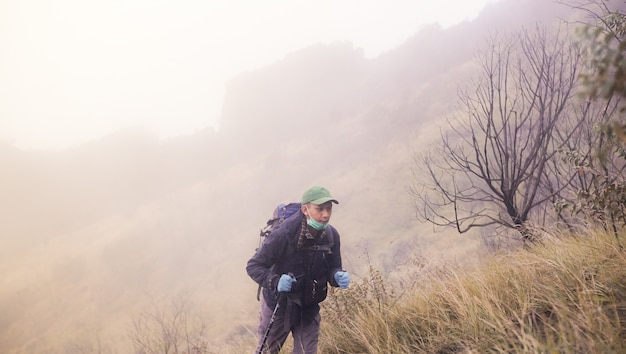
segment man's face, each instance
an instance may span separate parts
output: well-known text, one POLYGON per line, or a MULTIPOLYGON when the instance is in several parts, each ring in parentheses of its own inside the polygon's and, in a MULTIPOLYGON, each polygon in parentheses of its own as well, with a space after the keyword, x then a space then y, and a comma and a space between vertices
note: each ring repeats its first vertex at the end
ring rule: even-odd
POLYGON ((311 217, 316 221, 322 223, 328 223, 332 214, 332 200, 327 202, 319 205, 317 205, 310 203, 303 207, 303 213, 309 217, 311 217))

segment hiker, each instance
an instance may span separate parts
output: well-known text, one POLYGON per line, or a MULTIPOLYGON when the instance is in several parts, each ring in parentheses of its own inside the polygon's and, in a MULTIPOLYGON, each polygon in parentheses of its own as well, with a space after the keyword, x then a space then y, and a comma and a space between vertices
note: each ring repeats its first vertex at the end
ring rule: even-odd
POLYGON ((257 352, 279 353, 290 332, 294 339, 293 353, 316 353, 321 318, 319 304, 327 297, 327 284, 346 289, 350 284, 350 275, 342 267, 340 248, 340 236, 336 229, 328 224, 332 213, 332 205, 338 203, 324 187, 314 186, 304 192, 301 202, 301 208, 273 230, 251 259, 247 263, 246 269, 249 276, 263 288, 263 296, 261 300, 260 321, 258 329, 259 345, 257 352))

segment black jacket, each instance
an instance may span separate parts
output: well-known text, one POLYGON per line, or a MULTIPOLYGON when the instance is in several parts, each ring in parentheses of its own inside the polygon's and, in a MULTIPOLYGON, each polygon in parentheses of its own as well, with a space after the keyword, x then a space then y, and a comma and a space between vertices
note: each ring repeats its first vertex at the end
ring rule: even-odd
POLYGON ((319 303, 325 299, 327 291, 327 284, 338 287, 333 275, 342 268, 340 249, 340 235, 334 227, 328 225, 325 238, 320 239, 308 240, 303 249, 298 250, 297 245, 301 230, 304 214, 300 211, 288 218, 268 236, 264 243, 247 263, 246 270, 248 274, 252 279, 263 287, 263 294, 265 302, 271 307, 275 306, 278 295, 276 289, 278 280, 282 274, 294 274, 296 280, 288 297, 304 310, 313 314, 319 311, 319 303), (318 247, 323 250, 315 250, 315 245, 324 247, 318 247))

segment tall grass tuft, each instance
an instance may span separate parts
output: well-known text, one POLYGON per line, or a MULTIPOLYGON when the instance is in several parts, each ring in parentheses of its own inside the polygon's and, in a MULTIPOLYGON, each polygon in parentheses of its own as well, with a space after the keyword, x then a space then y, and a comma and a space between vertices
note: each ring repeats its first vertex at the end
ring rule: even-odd
POLYGON ((353 283, 350 290, 333 292, 324 304, 319 353, 626 353, 626 255, 613 234, 598 232, 584 236, 560 235, 530 248, 490 258, 476 270, 444 269, 420 288, 396 297, 380 272, 370 268, 369 278, 353 283))

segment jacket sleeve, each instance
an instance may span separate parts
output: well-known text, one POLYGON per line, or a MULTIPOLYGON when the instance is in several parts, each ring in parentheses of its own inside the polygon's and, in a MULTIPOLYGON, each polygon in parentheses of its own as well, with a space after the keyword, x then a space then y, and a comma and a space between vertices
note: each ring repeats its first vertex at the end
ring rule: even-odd
POLYGON ((329 270, 328 279, 331 286, 337 287, 339 286, 334 277, 335 273, 343 270, 342 265, 341 251, 340 242, 340 236, 337 230, 333 226, 328 226, 332 228, 331 231, 333 234, 333 247, 331 248, 332 252, 329 259, 329 270))
POLYGON ((246 267, 247 274, 257 283, 263 287, 273 290, 276 290, 277 283, 280 275, 273 272, 272 268, 279 259, 283 250, 287 248, 287 238, 285 237, 283 232, 272 232, 267 238, 260 248, 256 252, 248 261, 246 267))

